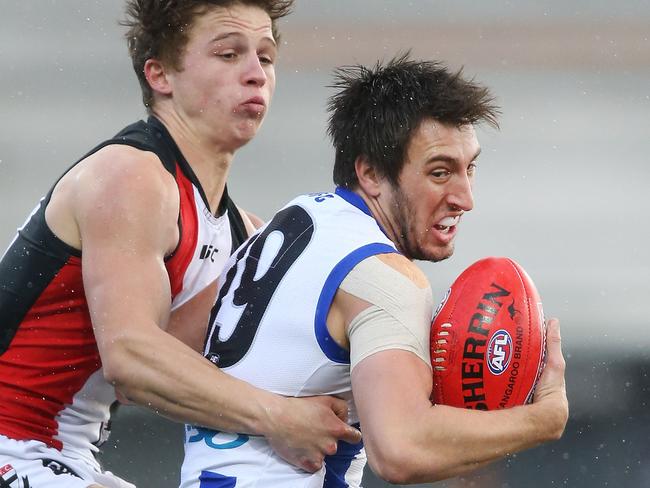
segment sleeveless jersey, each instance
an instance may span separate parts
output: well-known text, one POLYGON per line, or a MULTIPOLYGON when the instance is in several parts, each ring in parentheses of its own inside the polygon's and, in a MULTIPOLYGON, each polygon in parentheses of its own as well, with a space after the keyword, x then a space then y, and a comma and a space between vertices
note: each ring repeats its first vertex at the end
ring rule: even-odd
MULTIPOLYGON (((206 339, 205 356, 224 371, 256 386, 286 396, 336 395, 348 400, 350 424, 358 422, 351 391, 349 352, 338 345, 329 334, 326 323, 327 314, 339 285, 352 268, 371 255, 398 251, 385 234, 359 195, 339 188, 335 193, 319 193, 300 196, 292 201, 233 254, 220 279, 221 287, 211 318, 211 326, 206 339)), ((359 487, 366 459, 362 444, 354 445, 340 442, 337 454, 328 458, 321 472, 312 474, 296 469, 276 456, 264 438, 245 435, 233 435, 191 426, 186 426, 185 457, 181 475, 181 488, 233 487, 250 488, 359 487)))
MULTIPOLYGON (((0 261, 0 433, 15 440, 38 440, 68 455, 94 462, 93 453, 106 437, 110 406, 115 400, 114 388, 104 380, 83 287, 80 251, 61 241, 49 228, 45 220, 45 211, 52 194, 53 188, 43 199, 12 242, 0 261)), ((172 309, 179 307, 216 279, 232 251, 244 241, 246 230, 236 207, 225 191, 216 217, 209 211, 203 191, 189 165, 161 122, 152 117, 125 128, 113 138, 100 144, 75 164, 107 145, 120 144, 155 153, 176 181, 180 197, 179 226, 180 236, 177 248, 165 261, 172 292, 172 309)))

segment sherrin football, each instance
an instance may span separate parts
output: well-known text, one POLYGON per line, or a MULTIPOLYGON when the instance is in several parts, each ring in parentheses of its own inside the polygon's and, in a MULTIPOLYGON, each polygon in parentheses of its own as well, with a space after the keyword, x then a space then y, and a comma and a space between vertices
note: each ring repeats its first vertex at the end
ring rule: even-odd
POLYGON ((506 257, 489 257, 478 261, 469 267, 455 280, 436 312, 432 325, 430 339, 433 380, 432 403, 483 410, 502 409, 530 402, 545 359, 545 325, 541 301, 533 281, 519 264, 506 257))

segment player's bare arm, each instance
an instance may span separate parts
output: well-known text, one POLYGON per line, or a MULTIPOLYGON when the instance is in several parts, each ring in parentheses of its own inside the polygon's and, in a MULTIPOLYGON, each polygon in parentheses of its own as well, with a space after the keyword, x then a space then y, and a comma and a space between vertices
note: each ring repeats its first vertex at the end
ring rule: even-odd
MULTIPOLYGON (((313 470, 320 466, 323 455, 333 452, 338 437, 358 442, 359 434, 338 419, 332 411, 333 398, 326 404, 286 399, 258 389, 224 374, 193 350, 162 330, 167 324, 170 304, 170 292, 163 258, 174 250, 177 237, 178 195, 171 177, 161 170, 155 156, 130 148, 109 146, 79 165, 78 170, 68 175, 53 200, 50 222, 55 232, 66 224, 68 228, 78 227, 78 238, 83 244, 84 283, 97 342, 107 379, 129 400, 149 407, 173 419, 222 430, 252 433, 268 436, 283 456, 292 463, 313 470), (55 210, 69 207, 74 213, 74 227, 55 210)), ((74 245, 75 235, 65 235, 66 241, 74 245)))
MULTIPOLYGON (((352 384, 355 401, 364 431, 364 439, 370 466, 379 476, 393 483, 414 483, 442 479, 461 474, 506 455, 561 437, 568 415, 564 381, 564 362, 561 351, 557 320, 550 320, 548 336, 548 363, 539 385, 534 404, 505 410, 484 412, 430 404, 432 377, 429 364, 416 354, 407 350, 389 349, 372 354, 362 359, 352 370, 352 384)), ((384 260, 422 287, 417 268, 405 258, 395 256, 384 260)), ((348 294, 341 294, 345 308, 351 309, 351 304, 360 299, 348 294)), ((354 336, 350 348, 355 349, 354 336)))

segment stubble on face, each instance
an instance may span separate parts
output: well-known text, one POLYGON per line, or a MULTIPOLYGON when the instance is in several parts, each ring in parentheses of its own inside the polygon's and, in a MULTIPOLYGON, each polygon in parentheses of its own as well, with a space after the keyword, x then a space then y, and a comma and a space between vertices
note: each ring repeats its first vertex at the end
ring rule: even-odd
POLYGON ((428 251, 423 248, 419 241, 426 242, 427 238, 426 234, 431 229, 427 228, 418 231, 416 224, 416 213, 417 203, 414 198, 409 197, 407 193, 397 184, 392 185, 392 200, 390 205, 393 215, 393 219, 397 228, 398 233, 397 237, 398 241, 397 244, 403 254, 410 260, 420 260, 434 262, 439 262, 449 258, 453 255, 454 249, 454 245, 453 241, 441 248, 434 251, 428 251))

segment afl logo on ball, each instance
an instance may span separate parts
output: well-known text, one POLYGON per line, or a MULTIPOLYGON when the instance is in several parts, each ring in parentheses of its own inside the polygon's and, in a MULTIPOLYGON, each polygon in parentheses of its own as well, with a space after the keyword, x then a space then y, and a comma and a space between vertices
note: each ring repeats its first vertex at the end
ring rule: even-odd
POLYGON ((487 351, 486 358, 489 370, 495 375, 500 375, 507 369, 512 357, 512 339, 509 333, 503 329, 496 331, 490 340, 487 351))

